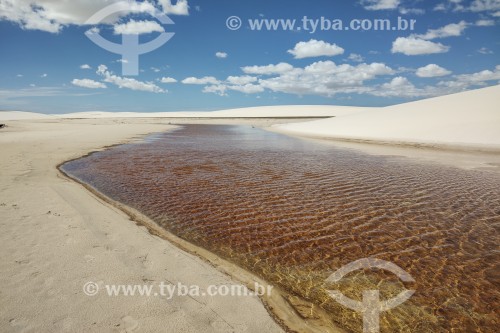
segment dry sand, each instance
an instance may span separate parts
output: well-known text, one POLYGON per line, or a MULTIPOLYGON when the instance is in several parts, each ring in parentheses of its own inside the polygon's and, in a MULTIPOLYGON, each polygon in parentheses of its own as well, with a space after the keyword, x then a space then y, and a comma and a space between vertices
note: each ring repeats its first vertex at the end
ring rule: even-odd
POLYGON ((491 87, 403 104, 381 108, 373 108, 367 111, 344 114, 333 118, 295 124, 276 125, 275 129, 284 132, 304 136, 346 140, 418 144, 435 147, 464 148, 471 148, 475 150, 500 150, 500 85, 491 87))
MULTIPOLYGON (((371 108, 341 106, 321 105, 287 105, 285 106, 274 106, 254 107, 205 112, 166 112, 144 113, 122 112, 82 112, 58 115, 54 115, 54 117, 67 118, 126 118, 163 117, 176 118, 252 118, 272 117, 274 118, 307 117, 331 117, 349 114, 368 110, 371 108)), ((0 120, 2 116, 0 112, 0 120)))
POLYGON ((159 297, 110 297, 102 293, 93 297, 86 296, 81 288, 88 281, 107 284, 155 284, 161 281, 206 287, 210 284, 229 285, 237 283, 204 261, 149 233, 147 229, 136 225, 121 211, 108 205, 78 184, 61 176, 56 167, 61 162, 78 157, 96 149, 155 131, 164 131, 171 127, 142 120, 133 122, 105 120, 93 121, 48 120, 8 122, 9 127, 0 131, 0 144, 2 156, 0 163, 0 208, 1 220, 0 245, 2 256, 0 263, 0 332, 159 332, 278 332, 283 331, 273 320, 257 297, 175 297, 170 300, 159 297))

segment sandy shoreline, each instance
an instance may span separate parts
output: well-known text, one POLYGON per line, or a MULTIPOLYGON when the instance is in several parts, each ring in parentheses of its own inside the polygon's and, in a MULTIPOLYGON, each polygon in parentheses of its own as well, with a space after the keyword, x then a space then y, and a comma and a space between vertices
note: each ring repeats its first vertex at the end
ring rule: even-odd
POLYGON ((5 331, 34 332, 63 331, 113 331, 120 332, 164 330, 190 332, 281 332, 281 328, 271 317, 257 297, 204 297, 200 299, 178 297, 168 300, 157 297, 112 297, 102 294, 92 297, 86 296, 82 290, 84 283, 91 281, 101 284, 153 284, 165 281, 205 287, 209 284, 230 285, 236 282, 206 262, 153 235, 144 227, 139 227, 124 213, 99 200, 80 185, 61 176, 56 168, 58 164, 109 145, 126 142, 135 137, 172 128, 165 124, 154 124, 147 121, 117 122, 108 120, 72 122, 58 120, 49 122, 26 121, 10 122, 8 128, 0 133, 0 143, 2 147, 0 209, 2 216, 1 250, 4 255, 1 263, 2 295, 0 302, 2 308, 0 330, 5 331))

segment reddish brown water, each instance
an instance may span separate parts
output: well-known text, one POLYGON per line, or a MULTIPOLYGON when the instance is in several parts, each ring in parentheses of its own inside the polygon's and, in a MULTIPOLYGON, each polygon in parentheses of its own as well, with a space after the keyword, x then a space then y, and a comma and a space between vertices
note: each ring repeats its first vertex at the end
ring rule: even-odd
POLYGON ((417 290, 412 298, 401 306, 381 314, 381 332, 498 332, 500 289, 500 178, 498 174, 422 164, 408 160, 367 155, 353 151, 300 140, 244 126, 189 125, 178 130, 151 137, 143 143, 123 145, 65 164, 64 171, 94 187, 111 198, 137 209, 180 237, 202 246, 262 276, 270 282, 328 309, 336 323, 350 331, 361 331, 362 323, 360 315, 339 305, 328 296, 326 289, 338 289, 348 296, 360 300, 363 289, 381 289, 381 298, 391 298, 405 288, 417 290), (390 274, 378 271, 361 271, 349 275, 337 285, 325 285, 324 280, 341 266, 364 257, 374 257, 395 263, 412 275, 416 282, 404 285, 390 274))

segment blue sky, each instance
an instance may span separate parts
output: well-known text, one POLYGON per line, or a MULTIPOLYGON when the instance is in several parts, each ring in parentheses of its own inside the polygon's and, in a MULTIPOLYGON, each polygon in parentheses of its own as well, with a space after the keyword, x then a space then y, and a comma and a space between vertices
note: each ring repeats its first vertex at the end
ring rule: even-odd
POLYGON ((500 80, 500 28, 500 0, 380 0, 346 1, 318 0, 305 1, 233 0, 128 1, 131 11, 110 16, 101 24, 86 24, 93 14, 117 1, 93 0, 56 1, 52 0, 0 0, 0 109, 55 113, 87 111, 138 111, 142 112, 207 110, 264 105, 297 104, 323 104, 377 106, 394 104, 498 84, 500 80), (153 41, 162 31, 175 33, 172 39, 159 48, 139 57, 139 76, 127 76, 122 73, 121 55, 111 53, 94 44, 84 33, 91 29, 112 42, 121 42, 120 32, 140 34, 140 42, 153 41), (393 26, 399 18, 415 21, 414 31, 346 30, 354 19, 362 19, 372 23, 378 19, 388 19, 393 26), (305 31, 302 20, 305 16, 312 20, 326 19, 337 22, 342 21, 342 30, 305 31), (271 19, 296 20, 294 29, 252 30, 251 23, 271 19), (165 14, 174 21, 173 25, 162 25, 152 14, 155 8, 157 14, 165 14), (231 15, 241 18, 241 28, 233 31, 226 26, 231 15))

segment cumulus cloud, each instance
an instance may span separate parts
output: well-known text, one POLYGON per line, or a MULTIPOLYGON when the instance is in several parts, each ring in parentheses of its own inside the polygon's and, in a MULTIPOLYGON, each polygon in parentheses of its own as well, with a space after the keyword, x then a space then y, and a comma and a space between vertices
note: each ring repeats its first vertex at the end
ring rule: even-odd
POLYGON ((495 21, 494 20, 486 19, 483 19, 476 21, 476 26, 493 26, 495 25, 495 21))
POLYGON ((172 4, 172 0, 159 0, 159 2, 165 14, 182 15, 189 15, 189 8, 188 1, 186 0, 179 0, 174 4, 172 4))
POLYGON ((144 91, 158 93, 162 93, 167 92, 158 86, 151 82, 144 82, 136 80, 131 78, 127 78, 114 75, 113 73, 108 70, 107 66, 103 65, 98 66, 97 74, 103 77, 105 82, 111 83, 116 85, 120 88, 125 88, 138 91, 144 91))
POLYGON ((216 52, 216 54, 215 54, 217 58, 221 58, 222 59, 227 58, 228 54, 224 52, 216 52))
POLYGON ((370 94, 381 97, 396 97, 405 98, 424 97, 431 96, 435 93, 428 87, 422 88, 418 88, 413 85, 408 79, 404 77, 399 76, 394 78, 388 83, 382 84, 379 88, 371 90, 370 94))
POLYGON ((91 66, 87 64, 83 64, 79 67, 82 69, 91 69, 91 66))
POLYGON ((363 62, 364 60, 364 59, 361 55, 353 53, 351 53, 348 57, 347 59, 354 62, 363 62))
POLYGON ((216 94, 220 96, 227 96, 226 90, 227 91, 227 85, 217 84, 215 85, 205 86, 202 91, 204 93, 212 93, 216 94))
POLYGON ((364 82, 381 76, 394 74, 394 70, 382 63, 362 64, 355 66, 346 64, 338 65, 331 61, 319 61, 303 68, 297 68, 285 63, 273 64, 265 66, 249 66, 241 68, 245 73, 259 75, 274 76, 266 79, 259 79, 256 77, 247 75, 241 76, 230 76, 224 81, 218 81, 208 85, 203 90, 203 92, 210 93, 215 93, 224 96, 231 90, 249 94, 261 93, 267 89, 272 91, 303 95, 309 94, 327 96, 332 96, 338 93, 366 91, 368 89, 362 86, 364 82))
POLYGON ((417 69, 416 74, 418 77, 427 78, 437 77, 444 76, 451 74, 451 71, 448 70, 435 64, 430 64, 428 65, 417 69))
POLYGON ((155 21, 145 21, 147 20, 140 21, 136 21, 132 19, 128 22, 123 24, 118 24, 114 26, 114 34, 138 35, 142 34, 146 34, 154 32, 159 32, 161 33, 165 31, 163 27, 159 23, 155 21))
POLYGON ((244 85, 252 83, 257 81, 258 79, 255 77, 254 77, 246 75, 244 76, 229 76, 226 80, 228 83, 236 85, 244 85))
POLYGON ((160 79, 160 82, 165 83, 176 83, 177 81, 176 79, 169 77, 164 77, 160 79))
POLYGON ((199 78, 193 77, 189 77, 183 80, 182 81, 183 84, 204 85, 209 84, 216 85, 220 83, 215 77, 211 76, 204 76, 206 77, 199 78))
POLYGON ((287 63, 282 62, 276 65, 272 64, 264 66, 248 66, 242 67, 243 72, 247 74, 262 75, 266 75, 281 74, 292 70, 293 66, 287 63))
POLYGON ((54 33, 60 32, 65 26, 74 25, 99 24, 115 24, 122 18, 135 13, 153 13, 158 10, 166 14, 177 15, 187 15, 189 7, 187 0, 178 0, 174 6, 170 0, 159 0, 159 7, 155 7, 155 3, 151 2, 143 2, 132 0, 128 1, 124 11, 110 15, 103 22, 87 22, 87 20, 100 10, 112 4, 122 2, 124 0, 79 0, 65 1, 43 0, 0 0, 0 19, 10 21, 16 23, 24 29, 29 30, 39 30, 54 33))
POLYGON ((346 93, 365 90, 363 83, 380 76, 389 75, 393 74, 394 70, 382 63, 374 63, 368 64, 364 63, 354 66, 347 64, 338 65, 331 61, 319 61, 303 68, 295 68, 291 71, 283 73, 277 77, 259 80, 261 86, 276 92, 290 93, 300 95, 313 95, 332 96, 339 93, 346 93))
POLYGON ((365 9, 370 10, 383 10, 394 9, 398 7, 400 3, 400 0, 363 0, 362 3, 363 4, 365 9))
POLYGON ((469 10, 474 12, 491 11, 496 11, 500 10, 500 0, 474 0, 471 4, 469 8, 469 10))
POLYGON ((472 12, 487 12, 496 11, 500 10, 500 0, 474 0, 468 4, 463 2, 462 0, 450 0, 439 4, 435 6, 434 10, 443 11, 447 11, 451 10, 456 12, 458 11, 463 12, 467 11, 472 12))
POLYGON ((73 79, 71 83, 76 86, 92 89, 100 89, 107 88, 107 86, 103 83, 99 82, 89 79, 73 79))
POLYGON ((333 56, 345 53, 344 52, 344 49, 335 44, 331 44, 323 41, 319 41, 314 39, 312 39, 307 42, 300 42, 295 45, 294 49, 286 51, 293 55, 295 59, 300 59, 313 57, 328 56, 333 56))
POLYGON ((454 76, 454 81, 460 84, 464 84, 465 86, 476 85, 483 86, 489 81, 500 81, 500 65, 497 65, 494 70, 485 70, 478 72, 470 74, 463 74, 454 76))
POLYGON ((469 25, 464 21, 457 23, 449 24, 440 28, 436 29, 430 29, 426 34, 418 35, 413 36, 419 38, 426 40, 430 40, 438 38, 454 37, 461 36, 463 32, 467 27, 469 25))
POLYGON ((249 84, 245 84, 243 85, 235 85, 226 87, 229 88, 227 89, 238 91, 247 94, 252 94, 259 93, 264 91, 264 89, 261 85, 249 84))
POLYGON ((412 37, 398 37, 393 43, 391 53, 402 53, 410 56, 415 55, 419 55, 441 53, 445 53, 449 51, 450 47, 442 44, 418 38, 412 37))

